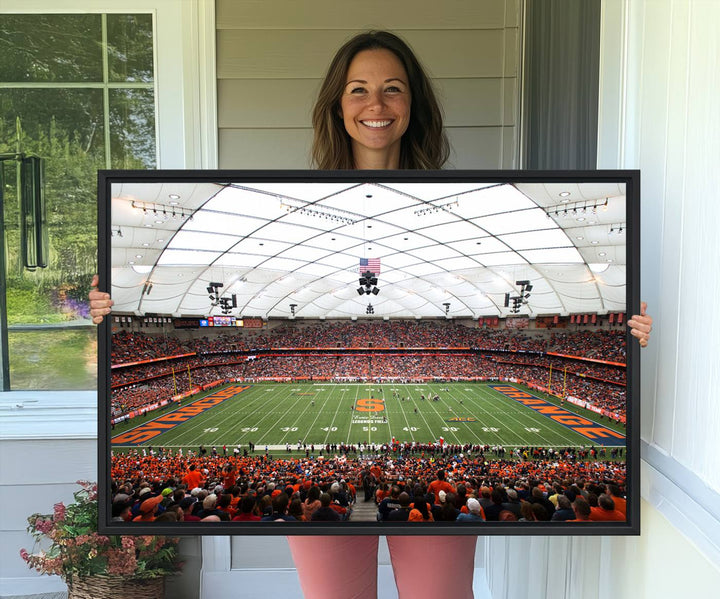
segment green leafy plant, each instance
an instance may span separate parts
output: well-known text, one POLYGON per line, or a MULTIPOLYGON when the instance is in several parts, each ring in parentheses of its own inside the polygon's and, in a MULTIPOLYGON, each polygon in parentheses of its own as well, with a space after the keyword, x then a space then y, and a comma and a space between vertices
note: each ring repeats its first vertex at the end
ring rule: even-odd
POLYGON ((75 578, 110 575, 134 579, 144 579, 155 578, 179 572, 183 566, 178 558, 178 539, 156 536, 105 536, 97 533, 97 485, 86 481, 77 481, 82 488, 74 493, 75 502, 66 506, 62 503, 55 504, 53 514, 33 514, 28 517, 28 532, 36 539, 32 554, 21 548, 20 555, 27 564, 42 574, 58 575, 70 583, 75 578))

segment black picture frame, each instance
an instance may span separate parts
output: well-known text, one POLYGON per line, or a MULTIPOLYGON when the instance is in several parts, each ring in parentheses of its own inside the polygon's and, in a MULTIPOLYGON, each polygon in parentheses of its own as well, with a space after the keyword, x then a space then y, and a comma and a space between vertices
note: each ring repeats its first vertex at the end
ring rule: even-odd
MULTIPOLYGON (((344 522, 340 523, 286 522, 261 523, 257 522, 189 522, 169 523, 111 522, 111 456, 113 432, 111 427, 112 315, 98 327, 99 368, 98 375, 98 446, 99 532, 105 534, 219 535, 231 534, 254 535, 456 535, 639 535, 640 529, 640 348, 625 325, 626 365, 626 432, 625 436, 627 516, 624 522, 484 522, 469 524, 442 522, 417 524, 406 522, 344 522)), ((616 183, 624 186, 626 251, 625 318, 640 311, 640 172, 635 170, 563 171, 237 171, 181 170, 132 171, 110 170, 98 172, 98 222, 100 291, 112 290, 113 236, 117 234, 112 213, 112 185, 142 183, 214 183, 218 184, 283 183, 303 184, 334 183, 378 184, 385 185, 410 183, 449 184, 458 183, 531 184, 595 184, 616 183)), ((557 216, 546 210, 549 218, 557 216)))

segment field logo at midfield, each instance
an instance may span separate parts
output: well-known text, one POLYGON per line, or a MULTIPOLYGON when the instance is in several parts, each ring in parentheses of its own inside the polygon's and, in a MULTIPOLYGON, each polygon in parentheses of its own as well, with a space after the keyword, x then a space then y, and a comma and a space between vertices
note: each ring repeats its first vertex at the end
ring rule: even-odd
POLYGON ((355 405, 355 410, 362 412, 380 412, 385 410, 384 403, 382 399, 367 398, 358 399, 355 405))
POLYGON ((187 406, 178 409, 112 438, 112 445, 124 445, 135 446, 149 441, 163 433, 180 425, 190 419, 207 411, 221 403, 247 389, 250 386, 239 386, 235 385, 212 394, 187 406))
POLYGON ((453 417, 447 420, 445 421, 447 422, 477 422, 477 419, 474 417, 453 417))
POLYGON ((544 415, 589 439, 596 444, 612 446, 618 445, 618 441, 625 441, 625 435, 605 427, 599 425, 594 422, 544 400, 538 398, 528 393, 509 385, 490 385, 491 388, 509 398, 513 399, 539 413, 544 415))

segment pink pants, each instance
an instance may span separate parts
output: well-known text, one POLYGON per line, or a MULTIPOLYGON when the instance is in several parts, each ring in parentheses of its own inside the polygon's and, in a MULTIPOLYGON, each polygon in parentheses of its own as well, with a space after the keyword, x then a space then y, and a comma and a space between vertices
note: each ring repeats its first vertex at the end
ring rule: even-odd
MULTIPOLYGON (((335 599, 339 597, 357 599, 375 599, 377 595, 377 570, 378 536, 290 536, 288 540, 305 599, 335 599)), ((387 540, 399 599, 417 599, 423 597, 443 597, 455 599, 473 599, 472 589, 476 536, 388 536, 387 540)))

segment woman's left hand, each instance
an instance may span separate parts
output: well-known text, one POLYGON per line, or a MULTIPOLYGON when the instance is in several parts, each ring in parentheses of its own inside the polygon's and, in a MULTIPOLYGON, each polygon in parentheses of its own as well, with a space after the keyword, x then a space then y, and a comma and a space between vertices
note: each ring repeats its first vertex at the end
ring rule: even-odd
POLYGON ((641 302, 641 311, 640 315, 633 315, 627 323, 631 330, 631 334, 638 339, 641 347, 646 347, 648 343, 653 321, 652 317, 646 314, 647 305, 646 302, 641 302))
POLYGON ((97 273, 93 278, 91 284, 91 290, 88 297, 90 306, 90 313, 93 323, 100 324, 106 315, 110 314, 113 302, 108 293, 102 292, 97 289, 99 282, 99 280, 97 273))

